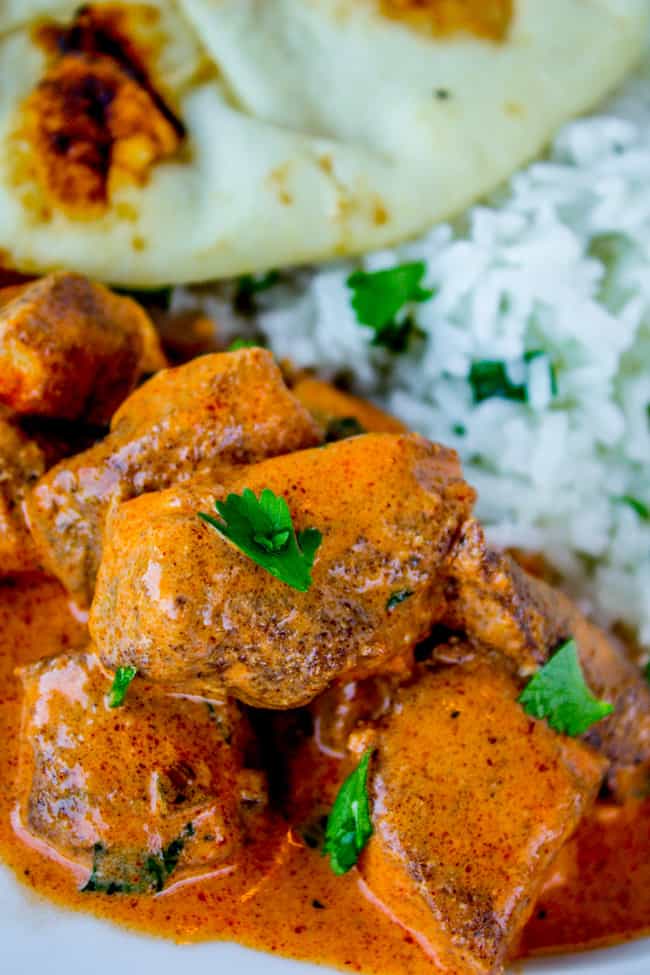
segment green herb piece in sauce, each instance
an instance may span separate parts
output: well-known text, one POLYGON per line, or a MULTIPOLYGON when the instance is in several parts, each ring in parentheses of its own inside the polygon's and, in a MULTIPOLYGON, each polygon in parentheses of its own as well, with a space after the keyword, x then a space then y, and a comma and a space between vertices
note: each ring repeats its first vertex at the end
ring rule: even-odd
POLYGON ((106 855, 105 847, 100 843, 96 843, 93 848, 93 864, 91 874, 85 885, 81 888, 81 892, 88 893, 103 893, 109 895, 132 893, 140 889, 130 880, 117 880, 104 874, 104 862, 106 855))
POLYGON ((374 749, 367 749, 358 766, 348 777, 340 788, 327 822, 323 854, 330 856, 330 865, 335 875, 343 875, 355 866, 361 853, 373 833, 373 829, 367 787, 369 765, 374 749))
POLYGON ((414 595, 413 591, 406 589, 398 590, 392 593, 386 604, 386 608, 389 613, 403 602, 414 595))
POLYGON ((198 516, 231 542, 252 560, 282 582, 305 593, 312 584, 311 571, 317 551, 322 541, 322 535, 317 529, 309 528, 296 534, 286 500, 266 488, 262 491, 258 500, 252 490, 245 488, 241 495, 229 494, 225 502, 217 501, 215 505, 220 519, 201 511, 198 516))
POLYGON ((650 684, 650 660, 645 666, 643 669, 643 674, 648 684, 650 684))
POLYGON ((190 822, 185 827, 181 835, 172 841, 158 853, 145 856, 143 860, 140 856, 107 850, 101 842, 94 845, 93 852, 93 864, 91 874, 87 882, 80 890, 85 893, 103 893, 109 895, 136 893, 159 892, 163 890, 167 881, 176 870, 187 839, 195 835, 194 825, 190 822))
POLYGON ((401 264, 392 268, 370 272, 356 271, 347 278, 347 285, 352 292, 351 304, 359 323, 368 326, 374 330, 373 344, 384 347, 395 353, 404 352, 416 327, 411 315, 406 314, 400 321, 398 317, 410 304, 425 302, 433 296, 433 290, 422 288, 422 281, 426 273, 426 266, 423 261, 401 264))
POLYGON ((131 666, 119 667, 116 672, 112 686, 109 693, 108 703, 110 708, 117 708, 123 705, 128 689, 136 675, 137 669, 131 666))
POLYGON ((633 496, 627 495, 623 495, 613 498, 613 500, 632 509, 642 521, 650 521, 650 507, 644 502, 633 496))
POLYGON ((331 443, 336 442, 356 436, 364 434, 367 432, 356 417, 352 416, 344 417, 333 417, 328 421, 325 434, 325 439, 326 443, 331 443))
POLYGON ((613 712, 613 704, 596 699, 585 682, 578 655, 578 649, 574 638, 564 643, 530 681, 518 699, 527 714, 533 717, 546 720, 555 731, 574 737, 583 734, 592 726, 613 712))

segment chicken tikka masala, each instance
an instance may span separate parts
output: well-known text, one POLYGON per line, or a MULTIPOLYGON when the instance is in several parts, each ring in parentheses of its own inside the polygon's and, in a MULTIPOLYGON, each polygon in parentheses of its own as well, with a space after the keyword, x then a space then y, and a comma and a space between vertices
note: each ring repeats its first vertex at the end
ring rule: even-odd
POLYGON ((453 451, 405 430, 397 421, 315 377, 284 369, 260 346, 206 354, 169 369, 155 328, 141 304, 73 274, 58 273, 0 291, 0 729, 0 854, 22 882, 58 903, 181 941, 226 939, 371 975, 500 973, 509 960, 531 952, 610 942, 642 933, 650 920, 650 687, 623 643, 590 622, 568 598, 505 553, 491 550, 473 513, 475 496, 453 451))

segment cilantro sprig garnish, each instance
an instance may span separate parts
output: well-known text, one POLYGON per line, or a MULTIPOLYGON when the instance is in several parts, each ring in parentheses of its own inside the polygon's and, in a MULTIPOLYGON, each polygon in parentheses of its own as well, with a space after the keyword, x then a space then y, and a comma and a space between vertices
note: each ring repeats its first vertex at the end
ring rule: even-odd
POLYGON ((347 286, 352 291, 351 304, 359 323, 371 327, 375 333, 372 344, 384 347, 395 353, 404 352, 415 326, 411 315, 405 314, 408 305, 428 301, 433 295, 434 291, 422 287, 422 281, 426 273, 425 262, 416 261, 373 272, 356 271, 347 278, 347 286))
POLYGON ((282 582, 302 592, 306 592, 312 584, 311 571, 317 551, 322 541, 322 534, 317 529, 309 528, 296 534, 286 500, 281 496, 277 496, 269 489, 263 489, 258 499, 250 488, 245 488, 241 495, 230 493, 225 501, 216 501, 215 506, 220 518, 199 511, 198 516, 231 542, 252 560, 282 582))
POLYGON ((343 875, 355 866, 362 851, 373 833, 367 784, 369 765, 374 749, 368 749, 364 754, 358 766, 348 777, 341 786, 327 821, 323 854, 330 856, 330 865, 335 875, 343 875))
POLYGON ((634 496, 625 494, 627 495, 617 496, 613 500, 632 509, 642 521, 650 521, 650 508, 645 502, 634 496))
POLYGON ((108 704, 110 708, 117 708, 123 705, 129 687, 137 673, 136 667, 127 666, 118 668, 115 674, 114 680, 108 696, 108 704))
POLYGON ((595 698, 586 683, 578 656, 578 649, 574 638, 564 643, 530 681, 518 699, 526 712, 533 717, 546 720, 555 731, 574 737, 584 734, 589 728, 613 712, 613 705, 595 698))

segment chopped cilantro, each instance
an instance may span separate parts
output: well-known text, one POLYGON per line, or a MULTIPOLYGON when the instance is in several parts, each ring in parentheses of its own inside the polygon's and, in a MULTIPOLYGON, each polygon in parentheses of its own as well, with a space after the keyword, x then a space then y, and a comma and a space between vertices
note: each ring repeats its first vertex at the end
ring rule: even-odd
POLYGON ((259 293, 269 289, 278 283, 280 276, 278 270, 272 270, 266 273, 245 275, 239 278, 238 285, 238 291, 240 295, 244 293, 250 295, 259 293))
POLYGON ((506 364, 501 361, 482 360, 473 363, 470 370, 469 379, 472 388, 475 403, 480 403, 488 399, 496 397, 521 402, 525 402, 527 398, 527 393, 525 385, 513 384, 508 376, 506 364))
POLYGON ((252 490, 245 488, 241 495, 229 494, 225 502, 217 501, 215 507, 221 519, 200 511, 199 517, 214 528, 260 566, 284 583, 305 593, 312 584, 311 571, 316 553, 322 541, 322 535, 317 529, 309 528, 296 534, 286 500, 266 488, 262 491, 258 500, 252 490))
POLYGON ((90 877, 80 891, 86 893, 104 893, 110 896, 117 894, 133 893, 137 888, 131 882, 123 881, 117 881, 103 876, 102 865, 106 852, 102 843, 95 843, 93 849, 93 863, 90 877))
POLYGON ((276 285, 280 279, 280 273, 276 270, 272 270, 266 273, 245 275, 239 278, 234 301, 235 307, 240 313, 247 314, 254 313, 256 296, 276 285))
POLYGON ((402 590, 398 590, 392 593, 386 604, 386 608, 389 613, 400 604, 415 594, 410 589, 402 589, 402 590))
POLYGON ((636 497, 628 495, 623 495, 612 499, 619 503, 627 506, 634 510, 641 520, 646 521, 650 521, 650 507, 645 503, 636 497))
POLYGON ((412 316, 407 314, 399 317, 408 305, 429 300, 435 292, 420 285, 426 273, 425 262, 419 261, 400 265, 391 268, 372 272, 356 271, 347 278, 347 285, 352 291, 351 305, 359 322, 373 329, 375 333, 372 344, 384 347, 395 353, 404 352, 415 327, 412 316))
POLYGON ((226 351, 231 352, 246 348, 260 347, 260 342, 252 339, 247 339, 242 337, 238 337, 229 344, 226 351))
POLYGON ((112 686, 110 690, 108 703, 110 708, 117 708, 123 705, 129 686, 135 677, 137 672, 136 668, 130 666, 125 667, 119 667, 116 672, 112 686))
POLYGON ((160 892, 177 867, 187 839, 195 835, 194 823, 188 822, 181 835, 172 841, 158 853, 146 855, 143 864, 120 859, 119 855, 112 854, 100 843, 96 843, 93 849, 93 864, 91 874, 85 885, 81 888, 81 892, 103 893, 109 895, 132 893, 160 892), (118 873, 122 875, 119 879, 115 878, 118 873))
MULTIPOLYGON (((470 369, 469 380, 472 387, 474 402, 477 404, 492 398, 500 398, 523 403, 528 402, 528 394, 527 381, 520 383, 513 382, 508 375, 507 363, 499 360, 481 360, 473 363, 470 369)), ((553 363, 549 361, 549 374, 551 393, 553 397, 557 396, 558 390, 557 372, 553 363)), ((530 350, 524 356, 523 361, 526 366, 536 358, 547 355, 541 350, 530 350)))
POLYGON ((519 701, 526 713, 536 718, 546 719, 551 727, 558 732, 574 737, 583 734, 593 725, 613 712, 613 705, 594 697, 586 683, 579 660, 577 645, 573 638, 564 643, 530 681, 520 696, 519 701))
POLYGON ((342 875, 346 873, 356 865, 358 858, 373 833, 367 786, 369 764, 374 750, 368 748, 358 766, 348 777, 340 788, 327 822, 323 854, 330 856, 330 866, 335 874, 342 875))
POLYGON ((344 417, 333 417, 328 421, 325 436, 326 443, 338 442, 345 439, 363 434, 367 432, 356 417, 352 416, 346 416, 344 417))
POLYGON ((650 683, 650 660, 645 666, 643 669, 643 674, 649 685, 650 683))

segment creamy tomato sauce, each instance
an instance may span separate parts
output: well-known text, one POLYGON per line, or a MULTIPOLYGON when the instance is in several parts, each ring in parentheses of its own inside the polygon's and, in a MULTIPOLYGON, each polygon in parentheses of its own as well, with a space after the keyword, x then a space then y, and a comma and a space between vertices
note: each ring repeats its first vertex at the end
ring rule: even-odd
MULTIPOLYGON (((326 963, 341 969, 377 975, 423 975, 437 970, 413 939, 373 907, 360 893, 354 871, 341 879, 332 875, 326 860, 302 841, 299 827, 320 802, 326 808, 337 785, 337 760, 316 753, 314 739, 301 733, 298 725, 287 730, 288 739, 297 743, 288 771, 293 797, 285 815, 271 814, 237 870, 230 875, 176 886, 158 896, 105 895, 80 892, 68 869, 19 840, 12 828, 11 815, 16 803, 15 787, 21 701, 20 683, 13 673, 17 666, 86 644, 85 626, 72 612, 67 598, 56 582, 33 575, 18 582, 0 584, 0 820, 0 856, 24 884, 62 906, 82 910, 142 932, 181 941, 230 940, 278 954, 326 963)), ((598 806, 560 856, 525 935, 521 953, 622 940, 650 928, 650 801, 620 808, 598 806)))

